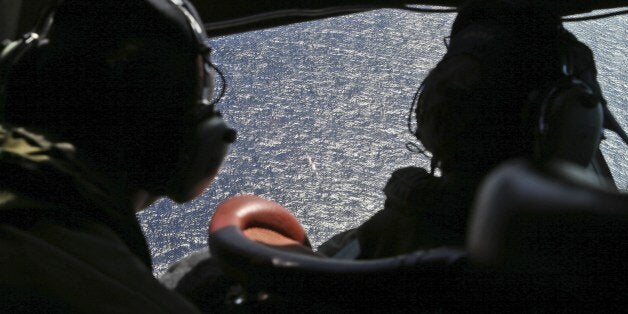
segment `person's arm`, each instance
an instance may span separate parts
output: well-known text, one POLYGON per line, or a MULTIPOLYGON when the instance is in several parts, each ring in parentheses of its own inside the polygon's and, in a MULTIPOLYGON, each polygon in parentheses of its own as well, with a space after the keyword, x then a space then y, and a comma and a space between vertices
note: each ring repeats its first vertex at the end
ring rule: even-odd
POLYGON ((383 190, 386 197, 384 209, 374 215, 358 229, 358 241, 360 245, 360 259, 387 257, 411 252, 424 247, 433 242, 426 230, 425 210, 430 208, 440 197, 441 180, 431 175, 424 169, 416 167, 405 167, 394 171, 383 190))

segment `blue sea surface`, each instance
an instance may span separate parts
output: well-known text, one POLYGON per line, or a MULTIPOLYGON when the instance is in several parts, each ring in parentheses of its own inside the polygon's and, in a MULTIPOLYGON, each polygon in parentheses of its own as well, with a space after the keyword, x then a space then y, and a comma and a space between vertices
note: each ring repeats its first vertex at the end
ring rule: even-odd
MULTIPOLYGON (((417 86, 445 52, 442 38, 448 35, 455 14, 423 14, 394 10, 379 10, 369 12, 216 38, 212 40, 215 61, 225 73, 228 84, 226 94, 219 107, 228 123, 239 131, 239 136, 215 182, 201 197, 184 205, 163 198, 138 215, 152 251, 156 275, 161 275, 169 264, 194 251, 206 246, 208 221, 218 203, 236 194, 253 193, 281 203, 294 213, 305 228, 315 247, 335 233, 358 225, 384 206, 383 187, 393 169, 410 165, 429 166, 427 158, 407 150, 404 145, 414 138, 407 132, 406 119, 417 86)), ((624 16, 589 22, 570 23, 566 26, 593 49, 597 63, 600 83, 610 107, 624 128, 628 129, 627 89, 628 17, 624 16)), ((616 136, 609 134, 602 146, 618 185, 624 190, 628 189, 628 151, 616 136)))

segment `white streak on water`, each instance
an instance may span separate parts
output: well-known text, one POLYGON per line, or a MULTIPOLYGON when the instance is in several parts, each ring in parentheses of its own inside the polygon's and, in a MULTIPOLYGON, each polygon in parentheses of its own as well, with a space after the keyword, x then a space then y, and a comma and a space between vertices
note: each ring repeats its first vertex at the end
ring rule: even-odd
POLYGON ((306 158, 312 170, 318 178, 318 174, 316 166, 312 159, 309 155, 306 155, 306 158))

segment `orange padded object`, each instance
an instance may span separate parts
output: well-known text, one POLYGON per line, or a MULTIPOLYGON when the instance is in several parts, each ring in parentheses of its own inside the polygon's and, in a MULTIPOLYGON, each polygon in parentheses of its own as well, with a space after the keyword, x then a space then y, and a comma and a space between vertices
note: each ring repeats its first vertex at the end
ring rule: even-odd
POLYGON ((309 247, 309 243, 305 231, 298 221, 291 212, 281 205, 273 201, 268 200, 255 195, 237 195, 226 200, 219 204, 213 216, 209 226, 209 233, 213 234, 226 227, 233 226, 240 230, 249 238, 254 241, 262 242, 270 245, 298 243, 309 247), (266 231, 259 229, 267 229, 266 231))

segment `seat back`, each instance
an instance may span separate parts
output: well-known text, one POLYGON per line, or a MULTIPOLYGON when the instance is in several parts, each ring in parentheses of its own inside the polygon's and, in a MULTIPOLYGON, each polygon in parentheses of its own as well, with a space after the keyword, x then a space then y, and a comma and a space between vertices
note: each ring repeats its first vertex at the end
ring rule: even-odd
POLYGON ((600 302, 621 298, 628 299, 628 295, 621 287, 628 288, 628 268, 625 263, 628 257, 628 195, 590 183, 582 169, 566 164, 553 164, 539 168, 522 161, 515 161, 499 167, 485 181, 478 195, 469 228, 467 249, 473 263, 492 271, 520 277, 529 284, 538 285, 541 291, 554 297, 559 293, 578 302, 596 300, 600 302))

